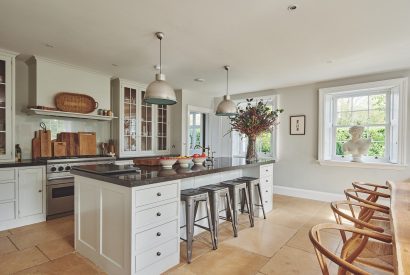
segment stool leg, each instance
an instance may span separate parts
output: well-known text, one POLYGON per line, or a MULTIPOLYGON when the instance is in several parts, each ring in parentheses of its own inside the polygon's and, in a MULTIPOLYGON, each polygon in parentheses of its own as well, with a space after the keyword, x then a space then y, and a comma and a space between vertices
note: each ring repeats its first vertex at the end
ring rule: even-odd
POLYGON ((244 188, 245 192, 245 196, 247 207, 249 210, 249 214, 250 226, 253 227, 254 227, 253 213, 250 210, 249 193, 247 188, 244 188))
POLYGON ((259 197, 261 204, 263 215, 264 219, 266 219, 266 216, 264 206, 262 195, 261 191, 260 184, 257 184, 256 186, 258 191, 259 197))
MULTIPOLYGON (((227 203, 226 207, 227 211, 229 211, 231 217, 232 215, 231 199, 228 191, 225 196, 226 196, 226 203, 227 203)), ((231 222, 234 234, 234 237, 237 237, 238 235, 237 229, 237 225, 232 221, 231 222)))
POLYGON ((186 213, 186 227, 187 247, 187 262, 191 264, 192 254, 192 247, 194 232, 194 219, 195 221, 194 214, 195 201, 192 199, 187 199, 185 203, 186 213))
POLYGON ((254 201, 253 203, 254 195, 254 185, 253 185, 249 183, 247 185, 249 197, 248 199, 249 203, 249 208, 248 208, 250 216, 251 214, 252 216, 252 221, 254 218, 254 201))
POLYGON ((245 202, 245 198, 243 190, 242 189, 239 191, 240 195, 241 211, 242 215, 244 212, 245 202))
POLYGON ((209 197, 207 197, 206 201, 206 205, 208 221, 209 230, 211 235, 211 239, 212 245, 214 250, 218 248, 217 247, 215 241, 215 232, 213 226, 211 217, 210 204, 209 197))
POLYGON ((238 193, 237 193, 235 188, 231 188, 233 189, 230 189, 231 202, 232 210, 232 223, 234 223, 236 228, 237 228, 238 222, 238 212, 237 214, 238 208, 238 193))
POLYGON ((210 207, 211 217, 214 229, 215 241, 216 247, 218 244, 218 237, 219 219, 219 204, 218 206, 219 200, 219 196, 217 193, 213 192, 208 192, 210 203, 210 207))

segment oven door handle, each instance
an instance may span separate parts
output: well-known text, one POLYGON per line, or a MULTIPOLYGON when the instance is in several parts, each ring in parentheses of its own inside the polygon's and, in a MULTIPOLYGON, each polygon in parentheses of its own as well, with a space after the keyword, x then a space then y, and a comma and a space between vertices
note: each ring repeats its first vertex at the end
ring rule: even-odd
POLYGON ((48 179, 47 184, 48 185, 65 184, 74 184, 74 178, 70 178, 72 177, 68 178, 62 178, 48 179))

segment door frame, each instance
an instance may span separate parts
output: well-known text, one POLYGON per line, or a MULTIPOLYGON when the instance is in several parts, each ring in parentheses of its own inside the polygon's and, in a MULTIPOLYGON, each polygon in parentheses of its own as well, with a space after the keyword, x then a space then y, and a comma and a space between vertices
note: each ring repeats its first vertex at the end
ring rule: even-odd
POLYGON ((186 143, 185 150, 186 154, 189 154, 189 142, 188 138, 189 128, 189 116, 191 112, 196 112, 205 114, 206 119, 205 120, 205 146, 209 145, 210 139, 210 131, 209 133, 210 126, 210 122, 209 115, 213 113, 213 109, 191 105, 188 105, 187 107, 185 131, 185 137, 186 143))

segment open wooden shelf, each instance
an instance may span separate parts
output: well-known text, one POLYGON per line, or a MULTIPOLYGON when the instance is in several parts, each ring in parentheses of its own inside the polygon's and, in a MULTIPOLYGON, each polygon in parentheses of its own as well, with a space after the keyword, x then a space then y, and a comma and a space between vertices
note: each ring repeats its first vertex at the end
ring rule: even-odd
POLYGON ((70 112, 54 111, 49 110, 45 110, 30 108, 27 113, 30 115, 38 115, 47 116, 64 117, 71 118, 84 119, 88 119, 104 121, 110 121, 113 119, 118 118, 116 117, 110 116, 106 116, 91 114, 74 113, 70 112))

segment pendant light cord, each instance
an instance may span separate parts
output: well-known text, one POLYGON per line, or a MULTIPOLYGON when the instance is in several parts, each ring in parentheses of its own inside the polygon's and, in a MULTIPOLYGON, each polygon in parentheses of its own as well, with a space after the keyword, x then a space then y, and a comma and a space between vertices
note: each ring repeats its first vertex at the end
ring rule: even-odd
POLYGON ((227 74, 227 78, 226 89, 227 95, 229 95, 229 68, 226 67, 227 74))
POLYGON ((162 74, 162 38, 159 38, 160 42, 160 74, 162 74))

